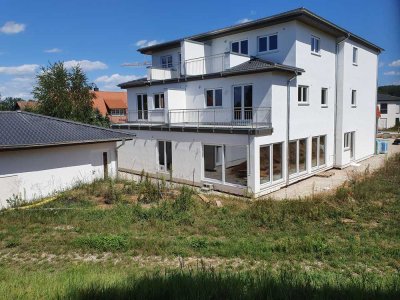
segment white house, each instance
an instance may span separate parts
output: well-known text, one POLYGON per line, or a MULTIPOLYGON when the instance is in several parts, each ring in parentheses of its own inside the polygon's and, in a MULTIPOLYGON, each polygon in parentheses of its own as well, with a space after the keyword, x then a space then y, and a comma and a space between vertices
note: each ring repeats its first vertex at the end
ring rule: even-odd
POLYGON ((28 202, 71 187, 80 182, 90 182, 98 178, 117 176, 117 141, 133 139, 132 135, 94 126, 49 117, 25 112, 0 112, 0 209, 7 206, 7 200, 17 195, 28 202))
POLYGON ((384 94, 378 94, 378 105, 380 113, 380 116, 378 120, 378 129, 385 129, 394 127, 400 125, 400 97, 393 96, 384 94))
POLYGON ((212 184, 215 189, 238 194, 249 193, 260 196, 317 173, 335 167, 344 168, 354 161, 359 161, 374 155, 375 117, 378 55, 381 48, 303 8, 254 21, 138 49, 142 54, 151 55, 152 63, 145 78, 124 83, 119 86, 128 91, 128 123, 113 126, 114 128, 129 129, 136 134, 136 138, 119 148, 119 170, 135 174, 143 170, 153 176, 170 178, 175 181, 197 185, 212 184))

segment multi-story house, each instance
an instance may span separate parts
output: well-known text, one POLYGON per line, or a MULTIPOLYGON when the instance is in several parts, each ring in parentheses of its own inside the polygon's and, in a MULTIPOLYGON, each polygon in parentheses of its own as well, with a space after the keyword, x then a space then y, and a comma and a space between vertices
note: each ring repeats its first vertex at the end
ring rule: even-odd
POLYGON ((99 91, 96 87, 94 90, 93 108, 98 110, 103 117, 108 116, 111 123, 126 123, 128 119, 127 118, 127 93, 123 92, 99 91))
POLYGON ((333 167, 342 168, 373 155, 374 151, 378 53, 383 49, 303 8, 292 11, 245 23, 139 49, 142 54, 151 55, 152 63, 145 78, 124 83, 119 86, 128 91, 128 122, 114 127, 132 130, 137 137, 119 148, 119 165, 122 172, 139 173, 143 170, 152 176, 170 178, 175 181, 200 186, 210 183, 215 189, 238 194, 249 193, 260 196, 333 167))
POLYGON ((393 96, 384 94, 378 94, 378 101, 379 113, 380 115, 378 121, 378 129, 384 129, 396 127, 400 126, 400 97, 393 96))

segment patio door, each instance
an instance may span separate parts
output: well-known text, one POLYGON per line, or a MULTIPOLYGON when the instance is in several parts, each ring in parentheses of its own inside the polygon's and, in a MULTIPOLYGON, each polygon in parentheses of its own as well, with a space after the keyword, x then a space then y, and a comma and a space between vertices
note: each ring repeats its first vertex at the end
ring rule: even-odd
POLYGON ((148 106, 147 95, 145 94, 138 94, 137 97, 138 118, 138 120, 147 120, 148 118, 148 106))
POLYGON ((252 85, 243 85, 239 86, 234 86, 233 91, 233 103, 234 107, 233 116, 235 121, 243 121, 252 120, 253 116, 253 110, 252 105, 253 107, 252 95, 253 97, 252 85))

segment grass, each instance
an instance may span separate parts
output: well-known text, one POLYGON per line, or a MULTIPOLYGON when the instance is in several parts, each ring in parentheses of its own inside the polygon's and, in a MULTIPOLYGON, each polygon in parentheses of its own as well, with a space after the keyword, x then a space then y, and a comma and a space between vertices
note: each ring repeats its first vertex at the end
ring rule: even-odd
POLYGON ((222 197, 223 208, 202 202, 187 188, 180 191, 169 190, 163 183, 152 185, 143 177, 143 183, 121 182, 96 182, 91 185, 83 185, 60 195, 58 199, 39 208, 0 212, 0 298, 81 298, 130 298, 133 294, 139 298, 202 298, 207 294, 212 299, 230 298, 255 299, 266 295, 276 299, 311 296, 318 298, 357 298, 361 299, 396 298, 400 292, 400 170, 400 154, 389 159, 383 168, 374 173, 355 176, 335 192, 294 200, 275 201, 270 199, 253 202, 239 198, 222 197))

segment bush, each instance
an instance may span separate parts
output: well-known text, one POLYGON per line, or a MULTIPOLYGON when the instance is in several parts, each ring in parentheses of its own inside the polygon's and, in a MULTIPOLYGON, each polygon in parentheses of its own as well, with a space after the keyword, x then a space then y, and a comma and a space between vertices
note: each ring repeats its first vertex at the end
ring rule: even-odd
POLYGON ((194 202, 192 197, 194 193, 193 189, 189 188, 190 187, 183 186, 180 191, 179 195, 175 200, 173 204, 173 209, 177 212, 187 212, 193 204, 194 202))
POLYGON ((107 188, 104 196, 105 200, 105 203, 110 204, 121 202, 122 198, 122 193, 116 186, 114 181, 113 180, 109 180, 107 188))
POLYGON ((16 208, 25 204, 26 203, 22 198, 21 196, 13 194, 13 196, 7 199, 6 198, 6 203, 12 208, 16 208))
POLYGON ((152 203, 158 203, 161 197, 160 191, 158 187, 154 184, 152 183, 147 174, 146 175, 143 181, 142 176, 138 188, 138 202, 147 204, 152 203))
POLYGON ((82 248, 88 248, 93 249, 99 251, 109 251, 126 250, 128 247, 128 237, 121 235, 108 235, 99 234, 95 235, 91 235, 89 236, 76 238, 74 241, 75 245, 82 248))

